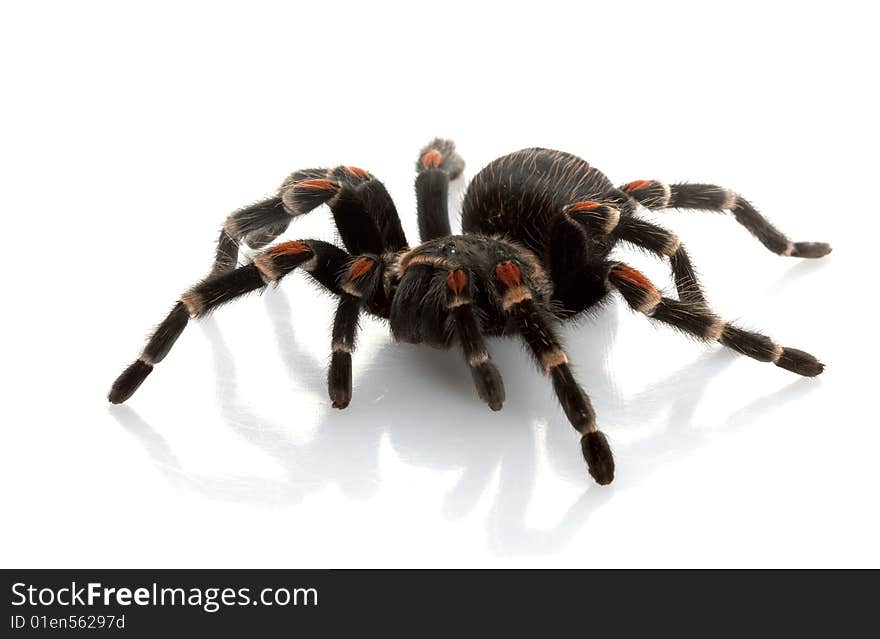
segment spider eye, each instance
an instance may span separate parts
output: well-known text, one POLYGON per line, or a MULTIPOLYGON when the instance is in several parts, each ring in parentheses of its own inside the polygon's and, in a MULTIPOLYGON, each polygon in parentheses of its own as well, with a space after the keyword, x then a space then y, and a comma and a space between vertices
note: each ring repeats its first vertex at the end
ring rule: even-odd
POLYGON ((438 245, 437 249, 441 254, 445 255, 456 254, 456 244, 453 242, 443 242, 438 245))

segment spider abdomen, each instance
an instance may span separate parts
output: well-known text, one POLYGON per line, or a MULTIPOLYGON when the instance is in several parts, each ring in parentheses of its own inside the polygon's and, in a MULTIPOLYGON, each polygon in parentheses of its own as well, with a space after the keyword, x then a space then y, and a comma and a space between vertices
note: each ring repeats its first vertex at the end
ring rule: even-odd
POLYGON ((550 230, 555 218, 560 215, 565 206, 581 200, 595 200, 606 194, 617 192, 615 187, 605 175, 582 159, 569 153, 541 148, 529 148, 512 153, 492 161, 475 176, 468 187, 462 206, 462 224, 464 232, 491 235, 504 235, 523 244, 541 257, 546 256, 550 241, 550 230))

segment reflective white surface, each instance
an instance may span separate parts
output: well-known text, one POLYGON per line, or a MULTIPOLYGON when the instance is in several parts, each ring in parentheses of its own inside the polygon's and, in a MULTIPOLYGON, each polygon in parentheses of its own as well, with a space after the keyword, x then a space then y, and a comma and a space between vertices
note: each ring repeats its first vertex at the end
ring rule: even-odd
MULTIPOLYGON (((21 61, 10 73, 16 101, 4 105, 2 166, 9 238, 4 315, 2 468, 3 490, 2 564, 28 566, 728 566, 878 565, 875 285, 877 100, 867 64, 878 52, 864 20, 803 8, 794 31, 784 10, 742 7, 722 16, 698 7, 608 9, 450 8, 448 15, 394 11, 390 23, 366 26, 371 11, 355 6, 329 17, 318 8, 166 9, 142 13, 110 3, 77 10, 60 3, 14 11, 3 23, 0 48, 21 61), (412 179, 417 149, 436 134, 455 138, 468 165, 468 178, 494 157, 530 144, 561 148, 582 155, 619 183, 645 178, 717 182, 741 191, 792 239, 830 241, 835 252, 820 262, 772 256, 729 217, 701 212, 645 214, 683 237, 718 314, 820 356, 829 369, 814 381, 695 342, 629 312, 620 299, 564 332, 571 358, 616 453, 617 479, 605 489, 589 480, 577 440, 544 380, 515 340, 490 343, 509 395, 503 411, 494 414, 477 399, 460 353, 392 343, 383 323, 365 318, 354 366, 354 400, 346 411, 331 410, 324 386, 333 302, 299 275, 190 324, 172 352, 125 406, 109 407, 105 392, 182 290, 207 272, 217 228, 229 211, 269 193, 293 168, 343 163, 366 167, 387 183, 411 241, 417 237, 412 179), (627 24, 624 40, 598 27, 627 24)), ((334 237, 323 208, 294 224, 284 237, 334 237)), ((666 264, 625 248, 618 255, 669 289, 666 264)), ((456 211, 465 182, 457 182, 451 202, 456 211)))

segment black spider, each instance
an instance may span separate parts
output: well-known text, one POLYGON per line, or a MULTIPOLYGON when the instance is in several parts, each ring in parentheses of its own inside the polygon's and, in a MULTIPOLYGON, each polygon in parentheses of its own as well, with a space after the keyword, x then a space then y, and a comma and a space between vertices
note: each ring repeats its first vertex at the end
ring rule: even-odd
POLYGON ((515 152, 491 162, 471 181, 462 205, 463 235, 451 235, 447 206, 449 182, 460 175, 465 164, 450 141, 435 138, 419 155, 416 185, 420 245, 409 248, 394 205, 384 186, 365 170, 348 166, 298 171, 285 179, 276 196, 230 214, 221 232, 212 274, 186 292, 149 340, 140 357, 117 378, 108 397, 113 404, 126 401, 167 354, 191 317, 201 317, 223 303, 278 281, 299 266, 339 299, 332 330, 332 357, 327 378, 333 407, 345 408, 351 400, 351 360, 361 311, 388 320, 395 340, 447 348, 458 343, 469 365, 477 393, 494 410, 500 410, 505 397, 502 379, 487 350, 484 336, 520 334, 547 375, 571 424, 582 435, 581 446, 591 474, 600 485, 613 481, 614 463, 606 438, 597 428, 591 402, 574 378, 555 326, 599 304, 615 288, 633 309, 703 340, 717 341, 739 352, 805 376, 819 375, 824 366, 809 353, 777 345, 766 336, 738 328, 711 313, 684 248, 675 234, 637 217, 638 205, 651 209, 675 208, 728 211, 769 249, 780 255, 815 258, 831 252, 825 243, 792 243, 740 196, 716 185, 674 184, 642 180, 616 188, 603 174, 578 157, 558 151, 535 148, 515 152), (292 219, 327 203, 346 250, 319 240, 290 241, 273 246, 245 266, 237 266, 240 243, 261 249, 286 229, 292 219), (679 299, 665 298, 643 274, 608 255, 620 239, 669 259, 679 299))

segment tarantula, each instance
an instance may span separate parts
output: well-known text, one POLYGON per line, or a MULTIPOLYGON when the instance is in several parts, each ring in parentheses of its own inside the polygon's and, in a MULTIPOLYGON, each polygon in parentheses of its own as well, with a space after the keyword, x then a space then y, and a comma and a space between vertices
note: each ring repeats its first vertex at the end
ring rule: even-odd
POLYGON ((457 343, 469 367, 478 396, 493 410, 500 410, 506 397, 502 379, 487 350, 485 337, 519 334, 551 383, 570 424, 581 434, 581 447, 591 475, 600 485, 612 482, 615 463, 605 436, 598 429, 590 399, 577 382, 557 332, 557 324, 594 308, 616 289, 632 309, 702 340, 719 342, 737 352, 805 376, 820 375, 824 365, 805 351, 779 346, 765 335, 744 330, 720 318, 709 309, 684 246, 674 234, 637 216, 640 206, 654 211, 668 208, 728 211, 768 249, 780 255, 817 259, 831 252, 828 243, 791 242, 740 195, 715 185, 637 180, 616 188, 604 174, 570 153, 538 148, 521 150, 494 160, 472 179, 462 203, 462 235, 451 235, 447 204, 449 183, 461 174, 465 165, 451 141, 436 138, 420 151, 415 183, 420 244, 409 247, 393 202, 382 183, 366 170, 351 166, 296 171, 283 182, 276 196, 230 214, 221 230, 213 269, 208 277, 185 292, 149 340, 141 355, 115 380, 108 398, 115 404, 127 400, 168 352, 191 318, 202 317, 218 306, 283 278, 298 266, 339 299, 333 323, 328 385, 333 407, 347 408, 352 396, 352 359, 361 312, 388 320, 394 340, 449 348, 457 343), (317 240, 287 241, 271 247, 243 266, 237 265, 240 244, 261 250, 287 229, 291 220, 323 204, 328 205, 345 249, 317 240), (641 272, 609 256, 620 239, 669 261, 678 299, 664 296, 641 272))

